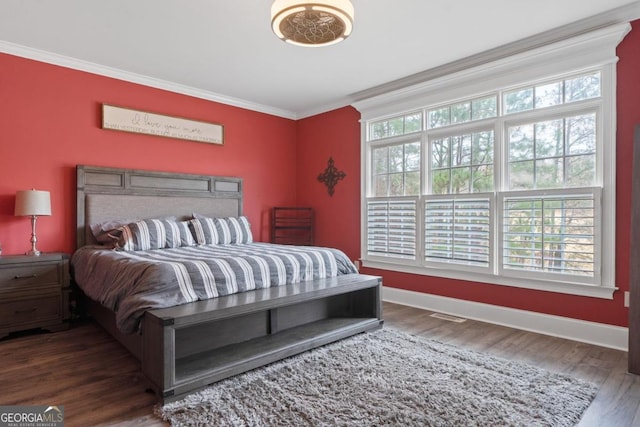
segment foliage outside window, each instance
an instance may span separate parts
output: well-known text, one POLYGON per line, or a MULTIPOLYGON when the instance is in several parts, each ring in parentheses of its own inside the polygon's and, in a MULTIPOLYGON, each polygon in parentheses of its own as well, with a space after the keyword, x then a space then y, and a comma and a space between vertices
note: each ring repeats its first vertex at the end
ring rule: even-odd
POLYGON ((417 112, 377 121, 370 124, 369 128, 370 130, 369 139, 373 140, 403 135, 411 133, 422 131, 422 112, 417 112))
POLYGON ((595 182, 596 160, 596 113, 586 114, 512 126, 507 129, 509 158, 509 189, 533 189, 592 186, 595 182))
POLYGON ((431 141, 431 172, 430 181, 432 194, 450 194, 471 193, 491 191, 494 185, 493 160, 494 143, 493 138, 493 131, 485 131, 439 138, 431 141))
POLYGON ((490 96, 488 97, 469 100, 431 109, 427 111, 428 123, 428 127, 432 129, 445 126, 496 117, 497 113, 497 100, 496 96, 490 96))
POLYGON ((374 175, 374 192, 375 196, 399 196, 418 195, 420 192, 420 157, 421 147, 419 142, 412 142, 410 143, 400 144, 376 148, 373 151, 374 175))

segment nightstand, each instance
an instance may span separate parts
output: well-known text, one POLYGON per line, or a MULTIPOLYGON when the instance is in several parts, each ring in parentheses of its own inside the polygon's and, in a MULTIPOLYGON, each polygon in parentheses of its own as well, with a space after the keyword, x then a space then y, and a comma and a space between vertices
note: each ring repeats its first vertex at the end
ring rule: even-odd
POLYGON ((68 263, 69 259, 68 254, 58 253, 44 253, 39 256, 17 255, 8 255, 0 256, 0 339, 11 332, 37 328, 41 328, 51 331, 58 331, 68 328, 70 284, 68 263))

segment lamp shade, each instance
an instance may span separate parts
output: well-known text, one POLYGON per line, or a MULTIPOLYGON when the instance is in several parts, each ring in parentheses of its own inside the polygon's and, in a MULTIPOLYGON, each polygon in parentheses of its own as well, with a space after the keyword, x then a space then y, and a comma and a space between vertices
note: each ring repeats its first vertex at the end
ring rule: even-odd
POLYGON ((51 215, 50 193, 47 191, 41 191, 33 189, 34 190, 29 190, 17 191, 16 197, 14 216, 47 216, 51 215))

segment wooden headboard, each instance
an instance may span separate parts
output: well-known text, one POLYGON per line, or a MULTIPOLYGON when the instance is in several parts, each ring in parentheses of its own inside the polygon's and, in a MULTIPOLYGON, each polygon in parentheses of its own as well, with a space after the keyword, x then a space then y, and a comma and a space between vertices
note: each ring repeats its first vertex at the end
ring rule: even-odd
POLYGON ((190 218, 194 213, 215 217, 237 216, 242 214, 242 178, 230 177, 184 174, 153 171, 135 170, 77 165, 77 247, 96 242, 89 225, 111 220, 159 218, 173 216, 182 219, 190 218))

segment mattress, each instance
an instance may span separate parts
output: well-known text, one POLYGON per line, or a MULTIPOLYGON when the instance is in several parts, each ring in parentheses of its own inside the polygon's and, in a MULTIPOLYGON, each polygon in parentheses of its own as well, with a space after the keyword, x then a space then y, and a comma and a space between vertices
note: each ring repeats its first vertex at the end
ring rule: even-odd
POLYGON ((117 251, 98 246, 86 246, 77 250, 70 260, 75 281, 87 296, 115 312, 117 326, 123 333, 135 333, 139 331, 140 321, 146 310, 167 307, 258 289, 279 286, 347 274, 357 273, 355 266, 342 251, 331 248, 283 245, 264 243, 245 243, 241 244, 191 246, 140 251, 117 251))

